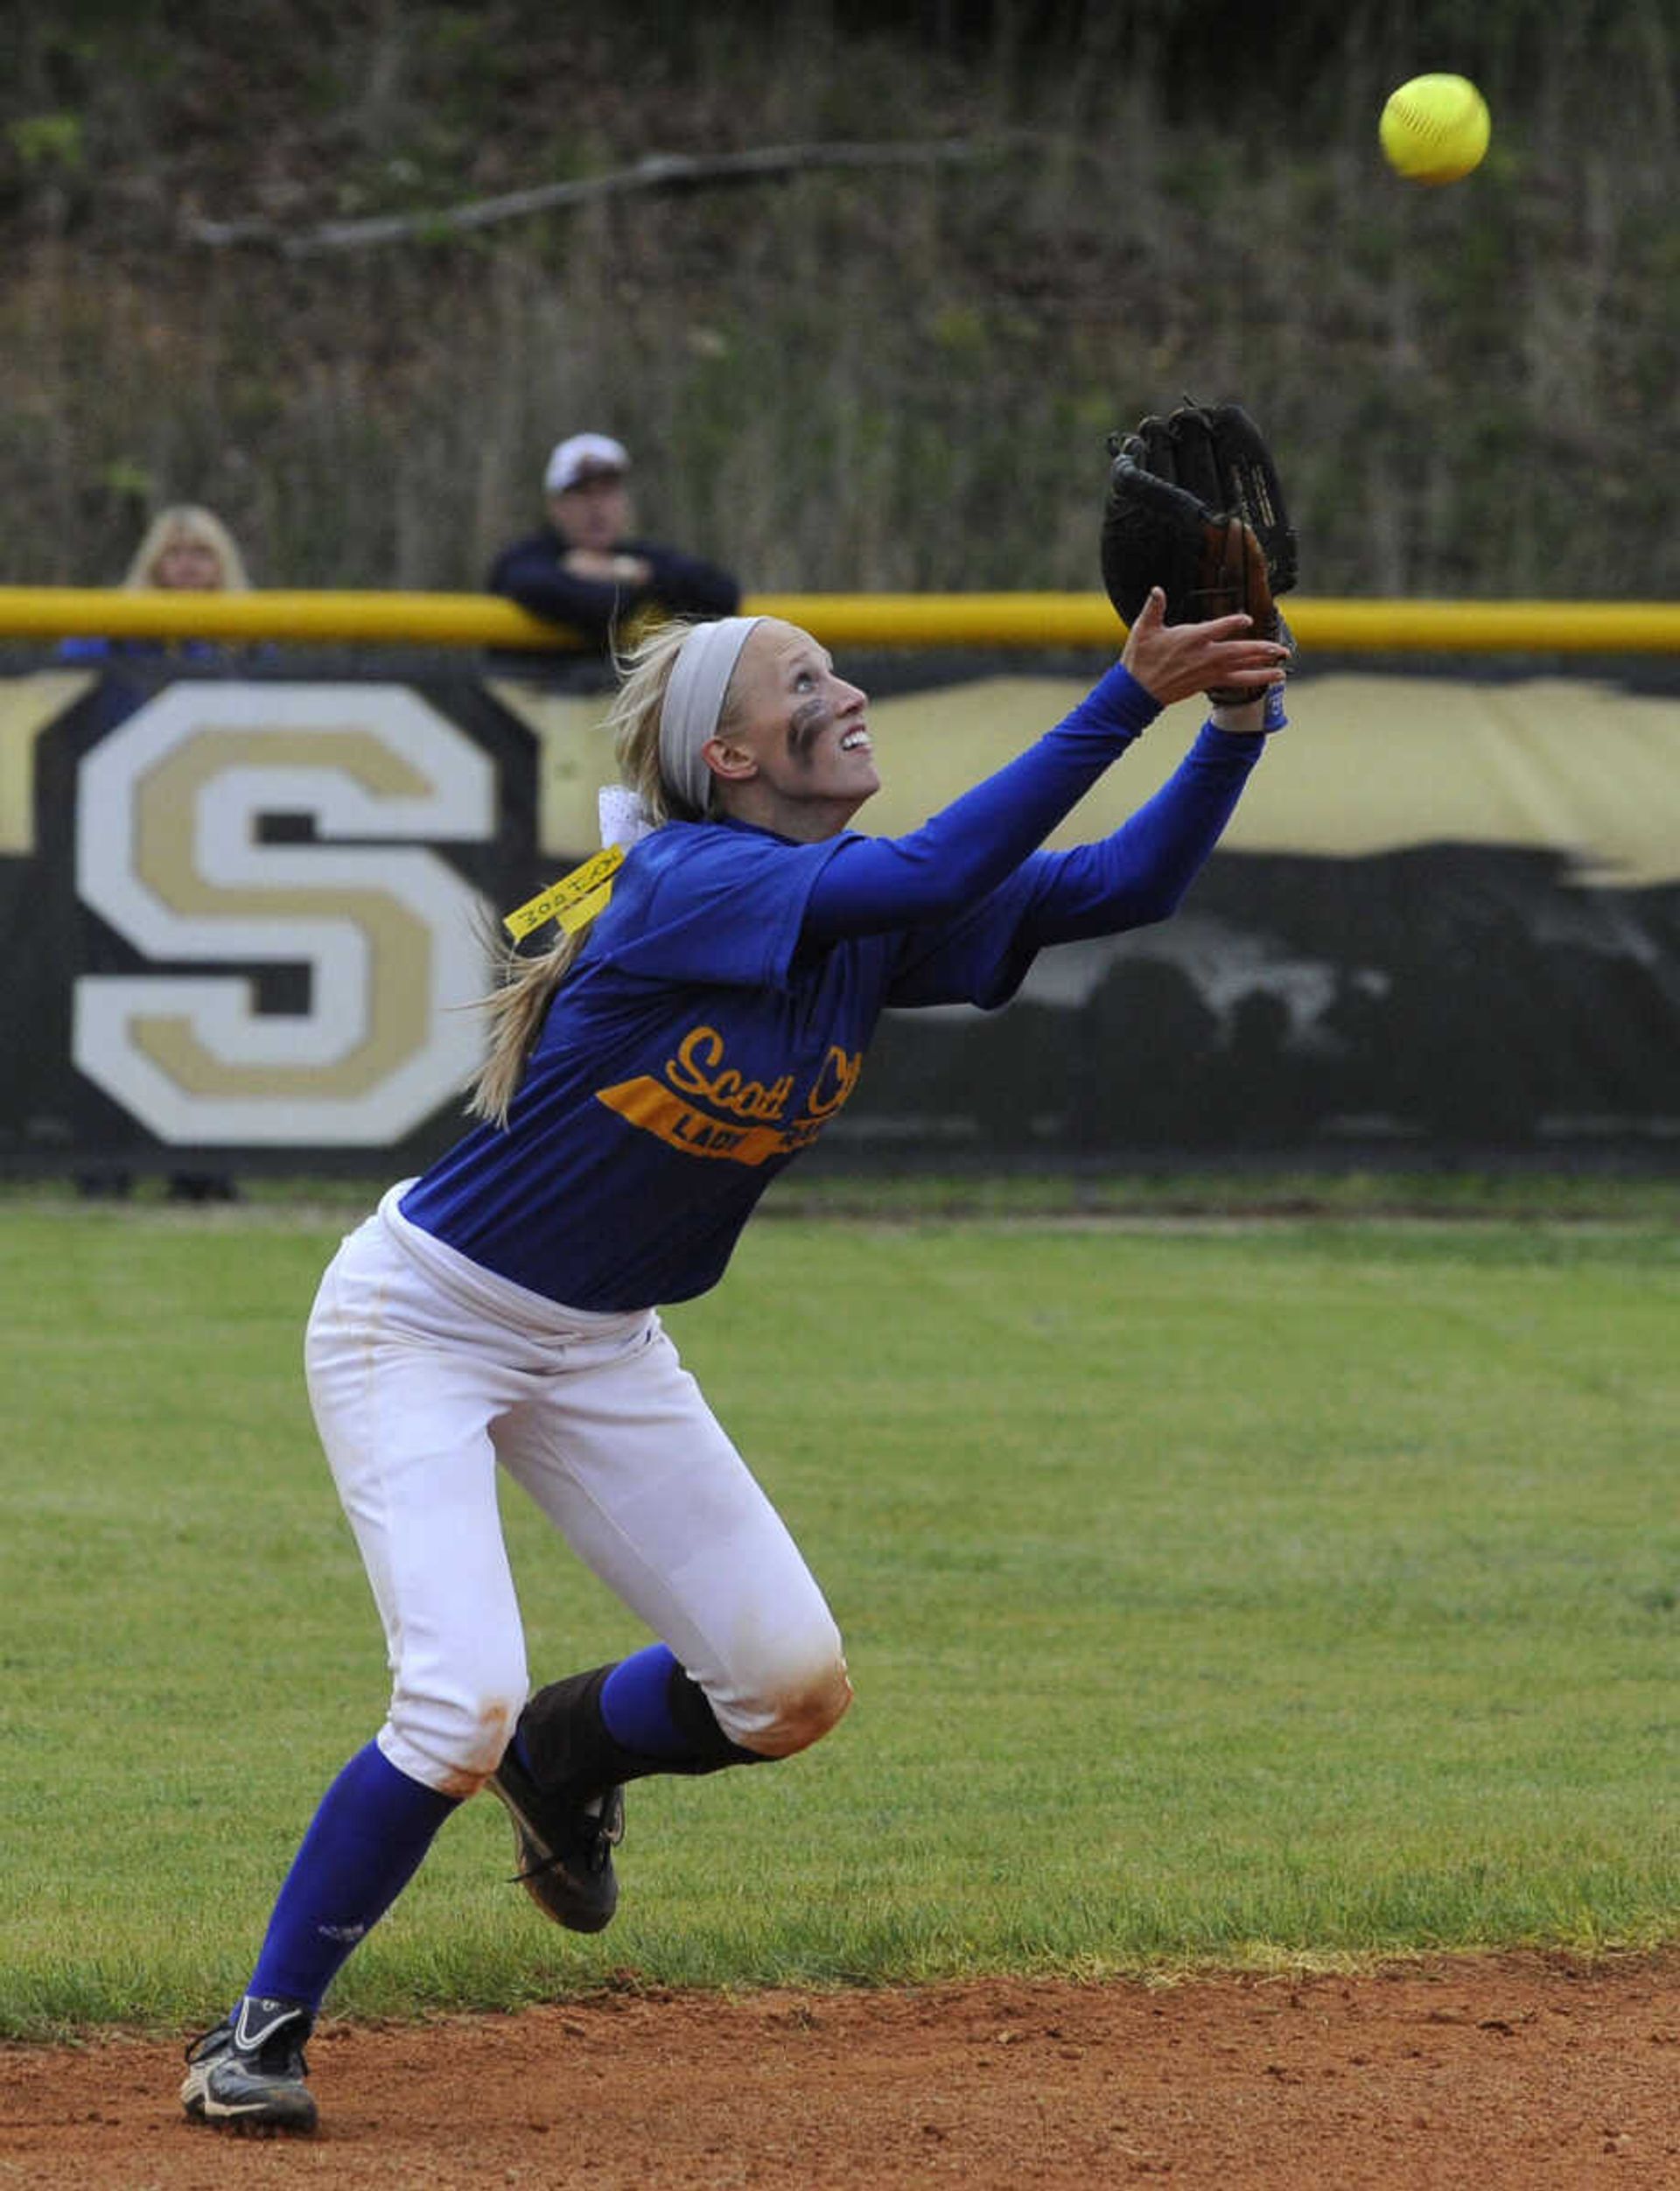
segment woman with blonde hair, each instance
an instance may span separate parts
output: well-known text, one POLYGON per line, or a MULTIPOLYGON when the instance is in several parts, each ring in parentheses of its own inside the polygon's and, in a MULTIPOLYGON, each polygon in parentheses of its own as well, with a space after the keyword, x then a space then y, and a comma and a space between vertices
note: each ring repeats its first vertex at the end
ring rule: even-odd
MULTIPOLYGON (((197 505, 175 505, 161 509, 150 522, 134 554, 122 584, 125 591, 246 592, 252 589, 242 554, 227 526, 212 511, 197 505)), ((217 642, 190 637, 173 644, 158 638, 112 639, 101 635, 81 635, 63 640, 56 652, 60 662, 88 666, 183 660, 196 668, 230 666, 234 658, 217 642)), ((233 1200, 237 1193, 232 1180, 220 1173, 175 1172, 168 1176, 171 1200, 193 1201, 233 1200)), ((79 1182, 83 1195, 123 1197, 130 1192, 133 1180, 125 1171, 115 1170, 81 1174, 79 1182)))
MULTIPOLYGON (((253 590, 243 557, 229 529, 212 511, 196 505, 174 505, 161 510, 151 521, 133 555, 121 585, 126 591, 244 592, 253 590)), ((116 640, 102 635, 81 635, 64 640, 57 648, 58 660, 74 664, 147 661, 175 654, 196 664, 212 666, 236 660, 219 643, 192 637, 174 643, 158 638, 135 637, 116 640)))
POLYGON ((1247 616, 1168 626, 1158 589, 1133 621, 1122 658, 1062 724, 910 835, 872 839, 848 826, 879 785, 865 699, 808 632, 768 616, 663 626, 636 648, 613 709, 622 782, 602 798, 608 850, 523 913, 557 912, 564 931, 551 949, 514 963, 492 1004, 493 1044, 472 1100, 479 1122, 419 1179, 395 1186, 328 1267, 311 1317, 305 1356, 313 1413, 385 1625, 394 1681, 388 1718, 326 1793, 280 1893, 247 1992, 190 2050, 182 2100, 192 2119, 241 2131, 312 2130, 303 2046, 332 1977, 410 1879, 445 1817, 486 1785, 511 1813, 523 1884, 547 1916, 594 1932, 613 1916, 625 1783, 654 1773, 695 1774, 793 1755, 831 1729, 851 1699, 839 1629, 802 1556, 662 1331, 657 1306, 711 1288, 766 1186, 845 1104, 884 1008, 1007 1000, 1046 944, 1125 929, 1170 914, 1219 837, 1280 710, 1284 647, 1252 635, 1247 616), (529 1695, 522 1631, 496 1503, 499 1466, 527 1489, 575 1551, 656 1640, 529 1695), (1219 704, 1172 778, 1112 836, 1061 852, 1042 842, 1167 704, 1217 686, 1254 695, 1219 704))
POLYGON ((163 509, 153 518, 133 556, 122 583, 125 590, 176 590, 244 592, 251 589, 241 551, 226 525, 209 509, 195 505, 175 505, 163 509))

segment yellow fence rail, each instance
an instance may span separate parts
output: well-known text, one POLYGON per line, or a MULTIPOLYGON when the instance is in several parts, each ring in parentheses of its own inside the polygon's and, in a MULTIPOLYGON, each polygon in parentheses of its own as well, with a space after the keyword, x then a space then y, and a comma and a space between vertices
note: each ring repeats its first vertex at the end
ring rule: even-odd
MULTIPOLYGON (((76 636, 330 644, 354 643, 551 650, 575 643, 571 635, 494 596, 408 592, 307 592, 270 590, 224 595, 55 587, 0 587, 0 638, 51 640, 76 636)), ((1652 602, 1291 598, 1288 617, 1304 651, 1389 654, 1680 654, 1680 603, 1652 602)), ((753 596, 743 604, 746 612, 775 615, 799 624, 829 646, 1023 649, 1119 647, 1125 629, 1105 597, 1097 593, 1016 592, 904 595, 808 593, 753 596)))

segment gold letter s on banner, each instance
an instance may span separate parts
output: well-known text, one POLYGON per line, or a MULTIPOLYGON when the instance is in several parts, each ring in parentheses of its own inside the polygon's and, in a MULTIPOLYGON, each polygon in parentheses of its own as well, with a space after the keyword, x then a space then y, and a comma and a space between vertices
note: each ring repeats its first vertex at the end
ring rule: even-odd
POLYGON ((481 1051, 480 1023, 462 1007, 484 991, 487 972, 474 927, 480 897, 425 840, 486 841, 496 828, 496 783, 491 760, 467 735, 410 689, 394 684, 204 682, 170 685, 90 752, 79 772, 76 848, 78 893, 136 950, 157 962, 214 963, 216 973, 86 975, 75 985, 73 1048, 76 1067, 167 1144, 236 1145, 384 1145, 419 1124, 471 1076, 481 1051), (307 966, 310 1004, 304 1013, 262 1013, 239 963, 307 966), (312 817, 313 842, 261 843, 258 818, 277 812, 312 817))

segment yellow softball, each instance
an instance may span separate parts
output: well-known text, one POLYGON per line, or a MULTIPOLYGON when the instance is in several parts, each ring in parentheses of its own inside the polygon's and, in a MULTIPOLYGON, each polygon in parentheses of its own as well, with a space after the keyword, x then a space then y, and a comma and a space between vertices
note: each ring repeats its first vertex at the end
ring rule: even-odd
POLYGON ((1382 109, 1379 133, 1383 153, 1395 171, 1407 179, 1424 185, 1444 184, 1466 176, 1480 164, 1488 149, 1491 132, 1488 109, 1478 88, 1465 77, 1448 74, 1432 74, 1409 80, 1392 93, 1382 109))

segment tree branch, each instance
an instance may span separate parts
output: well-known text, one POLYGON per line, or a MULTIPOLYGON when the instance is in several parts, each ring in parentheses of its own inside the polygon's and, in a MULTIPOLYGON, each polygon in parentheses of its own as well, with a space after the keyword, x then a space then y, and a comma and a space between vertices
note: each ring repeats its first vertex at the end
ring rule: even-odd
POLYGON ((298 257, 423 238, 430 241, 549 211, 637 192, 681 192, 719 185, 752 182, 821 169, 926 165, 975 159, 1002 150, 1010 140, 1001 138, 877 144, 836 144, 779 147, 704 158, 652 153, 628 168, 590 178, 542 186, 435 211, 329 222, 291 233, 262 219, 223 221, 193 219, 182 230, 186 241, 208 247, 258 245, 298 257))

